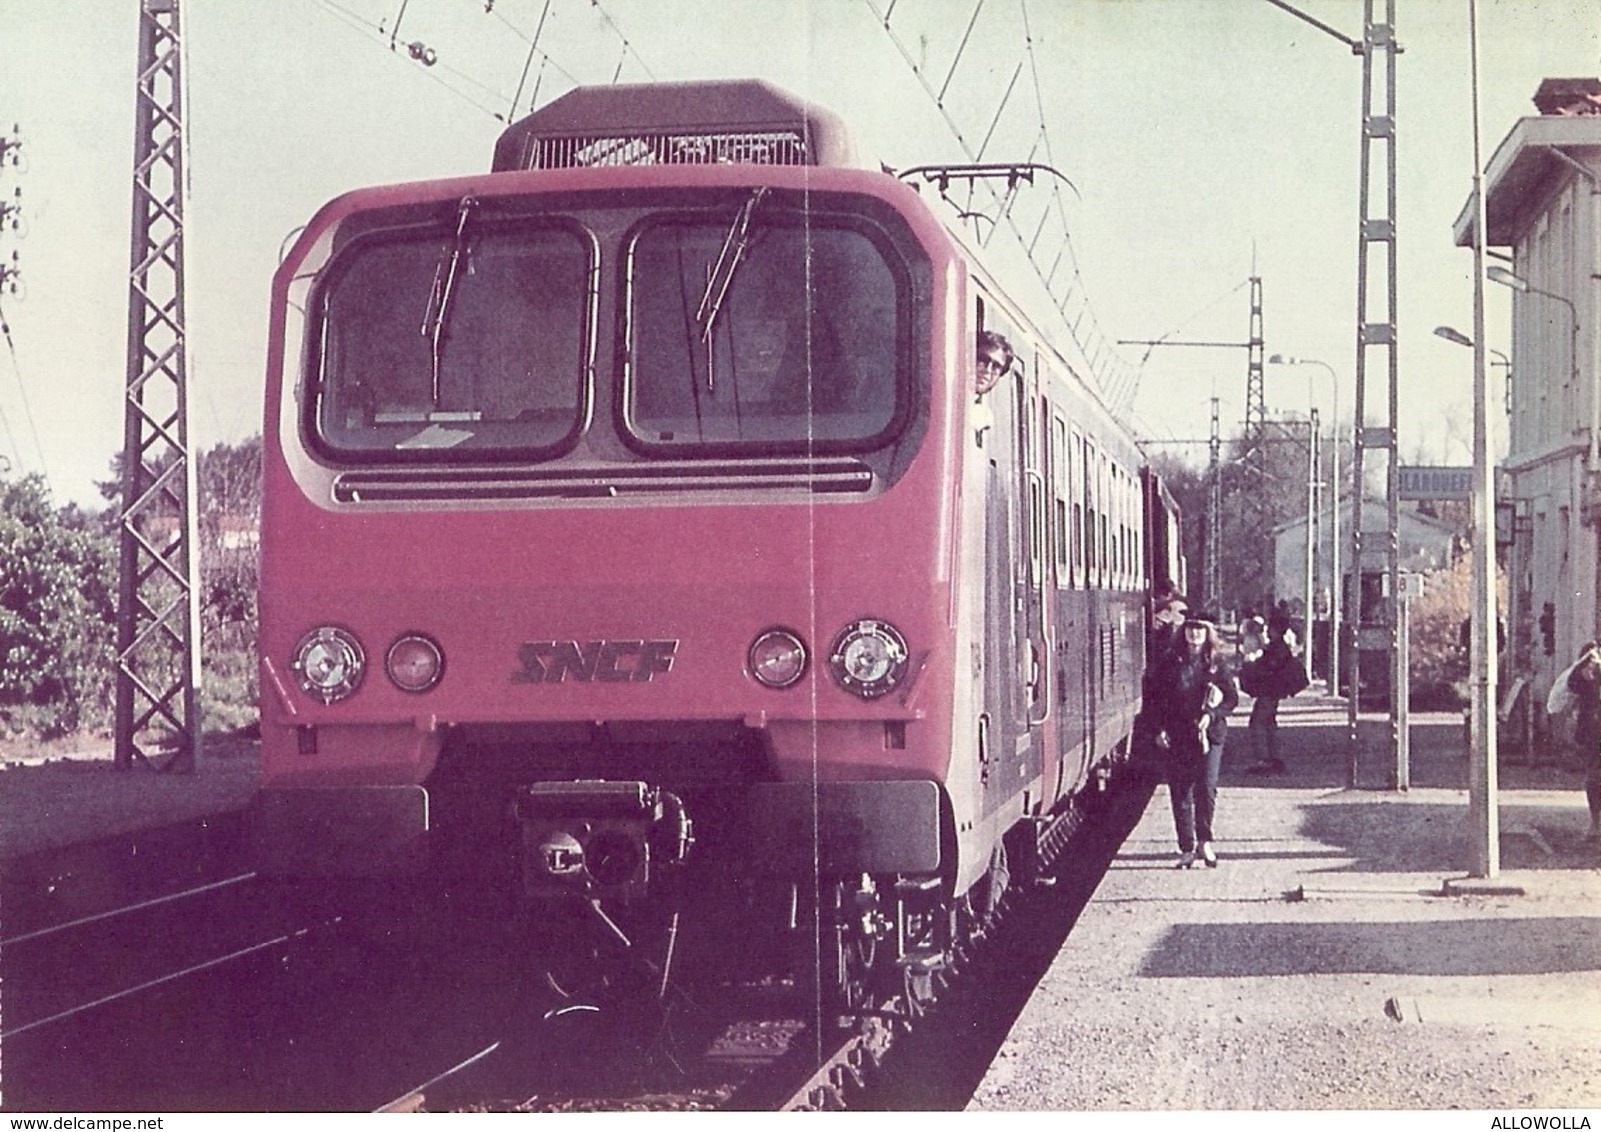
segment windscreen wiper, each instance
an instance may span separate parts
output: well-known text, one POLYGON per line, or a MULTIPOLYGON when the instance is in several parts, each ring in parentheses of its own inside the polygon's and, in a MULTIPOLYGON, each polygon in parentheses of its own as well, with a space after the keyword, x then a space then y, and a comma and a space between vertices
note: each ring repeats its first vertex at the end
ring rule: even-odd
POLYGON ((469 217, 478 204, 477 197, 465 196, 459 204, 454 239, 450 251, 438 263, 424 312, 420 334, 430 342, 431 360, 431 385, 432 407, 437 411, 440 406, 440 391, 442 344, 448 332, 448 321, 457 278, 467 246, 467 228, 469 217))
POLYGON ((729 229, 716 259, 709 270, 706 286, 696 312, 696 321, 701 341, 708 345, 708 390, 714 388, 710 356, 711 340, 722 305, 748 245, 748 229, 753 211, 769 190, 766 185, 755 189, 740 209, 729 229))

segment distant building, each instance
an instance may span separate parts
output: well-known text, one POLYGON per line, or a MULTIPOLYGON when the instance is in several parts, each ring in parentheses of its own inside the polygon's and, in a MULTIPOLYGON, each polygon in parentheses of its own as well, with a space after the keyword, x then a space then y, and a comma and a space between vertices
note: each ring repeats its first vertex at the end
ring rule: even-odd
MULTIPOLYGON (((1601 304, 1601 78, 1545 79, 1534 98, 1541 115, 1519 119, 1491 157, 1485 178, 1486 248, 1511 248, 1513 275, 1528 286, 1513 293, 1508 452, 1500 470, 1498 498, 1504 513, 1500 540, 1508 584, 1509 639, 1508 680, 1530 680, 1539 700, 1586 640, 1601 636, 1601 611, 1597 598, 1598 523, 1601 519, 1601 392, 1598 388, 1601 304)), ((1457 245, 1472 247, 1476 217, 1471 196, 1453 226, 1457 245)))
MULTIPOLYGON (((1453 526, 1424 514, 1402 508, 1398 522, 1400 571, 1407 572, 1426 572, 1451 566, 1460 533, 1453 526)), ((1298 617, 1305 605, 1307 518, 1303 515, 1274 527, 1274 598, 1285 601, 1298 617)), ((1332 582, 1331 571, 1329 512, 1325 510, 1318 520, 1316 560, 1314 566, 1314 619, 1327 619, 1332 582)), ((1383 500, 1368 499, 1363 506, 1363 531, 1380 531, 1388 529, 1387 503, 1383 500)), ((1375 540, 1368 540, 1375 545, 1363 546, 1369 572, 1384 569, 1384 553, 1375 540)), ((1348 499, 1341 504, 1340 529, 1348 553, 1352 508, 1348 499)), ((1342 561, 1342 573, 1349 573, 1349 562, 1342 561)))
POLYGON ((255 517, 225 514, 218 519, 218 535, 221 548, 225 550, 254 550, 259 544, 259 526, 255 517))

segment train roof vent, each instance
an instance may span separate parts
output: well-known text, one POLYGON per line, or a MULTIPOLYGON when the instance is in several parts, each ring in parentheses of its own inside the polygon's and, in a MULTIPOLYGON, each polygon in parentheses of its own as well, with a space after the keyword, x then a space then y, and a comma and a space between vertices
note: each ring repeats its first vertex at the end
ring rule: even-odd
POLYGON ((577 87, 505 129, 496 143, 493 171, 664 164, 858 165, 852 141, 840 118, 758 79, 730 81, 577 87))

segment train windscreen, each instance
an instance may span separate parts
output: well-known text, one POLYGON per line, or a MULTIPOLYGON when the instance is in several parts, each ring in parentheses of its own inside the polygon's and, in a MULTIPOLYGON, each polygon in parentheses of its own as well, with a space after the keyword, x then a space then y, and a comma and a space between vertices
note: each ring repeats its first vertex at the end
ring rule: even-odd
POLYGON ((359 239, 346 249, 319 294, 316 372, 320 378, 315 423, 321 446, 346 455, 401 456, 455 449, 528 455, 551 451, 577 433, 583 400, 592 252, 588 241, 569 228, 526 226, 465 232, 465 223, 450 235, 391 234, 359 239))
POLYGON ((885 438, 901 419, 908 394, 903 347, 908 332, 906 288, 878 242, 847 221, 763 208, 758 193, 727 217, 665 218, 646 224, 636 234, 628 251, 629 337, 624 423, 634 442, 656 449, 772 452, 863 449, 885 438))

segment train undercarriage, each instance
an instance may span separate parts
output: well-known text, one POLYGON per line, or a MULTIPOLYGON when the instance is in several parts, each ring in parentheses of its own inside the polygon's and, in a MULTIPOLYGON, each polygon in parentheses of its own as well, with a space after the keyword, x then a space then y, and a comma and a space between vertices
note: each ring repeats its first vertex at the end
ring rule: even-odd
MULTIPOLYGON (((988 866, 965 892, 952 891, 953 823, 937 785, 910 781, 780 783, 759 737, 735 728, 715 736, 624 744, 588 736, 561 743, 467 733, 448 741, 426 789, 427 832, 408 859, 427 894, 451 885, 488 894, 539 978, 575 1007, 625 1000, 666 1002, 678 989, 714 980, 787 987, 832 1024, 873 1013, 916 1017, 995 916, 1009 887, 1043 879, 1083 810, 1082 798, 1069 801, 1048 817, 1019 821, 991 848, 988 866)), ((286 823, 278 838, 295 848, 390 841, 351 835, 351 806, 327 806, 328 830, 286 823)))
MULTIPOLYGON (((1070 801, 1049 818, 1018 823, 992 852, 988 870, 966 893, 954 893, 937 857, 923 870, 874 868, 897 856, 880 846, 844 868, 839 845, 807 844, 774 851, 775 836, 794 837, 795 821, 785 821, 763 795, 776 785, 754 780, 736 786, 696 784, 689 775, 667 787, 634 778, 545 780, 493 785, 471 774, 456 776, 446 761, 431 791, 437 799, 436 864, 493 878, 511 893, 514 913, 528 927, 529 949, 548 983, 576 1004, 623 998, 669 999, 677 987, 713 980, 786 985, 834 1024, 883 1011, 914 1018, 934 999, 940 984, 995 916, 1010 885, 1040 882, 1083 811, 1082 799, 1070 801)), ((481 771, 496 761, 479 758, 453 764, 481 771)), ((807 824, 850 827, 837 813, 807 824)), ((950 833, 932 808, 931 820, 944 825, 948 868, 950 833)))

